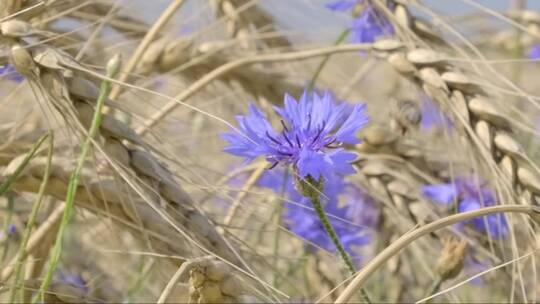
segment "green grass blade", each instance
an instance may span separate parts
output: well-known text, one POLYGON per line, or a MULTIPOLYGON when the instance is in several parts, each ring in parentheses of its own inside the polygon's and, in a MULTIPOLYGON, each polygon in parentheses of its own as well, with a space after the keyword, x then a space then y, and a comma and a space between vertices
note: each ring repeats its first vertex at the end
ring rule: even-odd
MULTIPOLYGON (((72 214, 74 202, 81 173, 87 156, 90 150, 93 140, 97 136, 102 120, 102 112, 105 101, 111 89, 111 82, 105 79, 101 84, 98 98, 91 126, 86 139, 81 148, 81 152, 79 156, 75 170, 71 174, 68 186, 65 202, 66 206, 59 228, 51 256, 49 260, 49 268, 39 290, 38 296, 33 299, 36 304, 39 298, 44 302, 44 293, 48 288, 52 280, 52 278, 59 261, 62 249, 62 241, 72 214)), ((107 70, 107 77, 112 78, 116 75, 119 67, 119 58, 115 57, 109 62, 107 70)))
POLYGON ((26 227, 24 231, 23 235, 17 255, 17 259, 15 269, 15 276, 12 289, 11 291, 9 303, 15 303, 15 299, 17 292, 19 284, 21 277, 23 262, 26 258, 27 253, 26 248, 36 216, 41 206, 49 178, 54 146, 54 137, 52 131, 45 136, 49 139, 49 145, 44 176, 37 195, 34 205, 28 218, 26 227))
POLYGON ((35 155, 42 144, 49 136, 49 134, 46 134, 39 139, 33 146, 22 162, 12 175, 7 178, 0 186, 0 196, 4 195, 10 188, 13 182, 17 179, 24 169, 35 155))

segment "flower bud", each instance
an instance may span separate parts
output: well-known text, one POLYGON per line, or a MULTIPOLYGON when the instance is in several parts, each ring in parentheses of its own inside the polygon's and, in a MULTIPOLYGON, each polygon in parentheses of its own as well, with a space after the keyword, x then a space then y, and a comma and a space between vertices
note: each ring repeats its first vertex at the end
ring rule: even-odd
POLYGON ((443 281, 456 277, 461 271, 463 267, 464 259, 466 251, 467 243, 462 240, 458 240, 451 237, 443 240, 443 248, 440 256, 437 263, 436 271, 440 276, 443 281))
POLYGON ((121 55, 119 54, 117 54, 114 56, 108 61, 106 69, 107 69, 107 76, 113 78, 118 74, 121 64, 122 60, 121 59, 121 55))
POLYGON ((294 179, 295 183, 296 190, 303 196, 309 198, 318 197, 323 190, 324 186, 323 178, 321 177, 317 181, 309 175, 303 179, 296 174, 294 179))
POLYGON ((417 128, 420 123, 422 119, 422 115, 420 107, 416 102, 409 100, 394 100, 392 103, 392 107, 390 112, 391 120, 391 126, 393 130, 405 134, 407 130, 413 128, 417 128))

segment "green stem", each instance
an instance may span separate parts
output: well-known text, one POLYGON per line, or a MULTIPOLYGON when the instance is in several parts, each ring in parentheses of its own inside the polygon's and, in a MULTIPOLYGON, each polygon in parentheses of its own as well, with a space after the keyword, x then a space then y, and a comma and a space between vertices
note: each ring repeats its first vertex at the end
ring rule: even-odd
POLYGON ((1 184, 0 185, 0 196, 4 195, 5 192, 9 189, 11 185, 19 176, 30 161, 35 155, 37 151, 41 145, 49 135, 48 134, 43 136, 35 143, 30 151, 23 160, 20 165, 16 168, 15 172, 11 175, 1 184))
MULTIPOLYGON (((308 90, 312 90, 315 86, 316 82, 318 79, 323 69, 329 60, 331 56, 332 55, 326 55, 322 60, 315 71, 313 76, 312 77, 308 86, 308 90)), ((338 45, 342 43, 348 35, 350 31, 350 29, 346 29, 338 36, 333 45, 338 45)))
POLYGON ((42 181, 34 204, 28 219, 18 251, 14 278, 14 286, 11 292, 9 303, 14 303, 21 276, 23 266, 23 262, 26 258, 27 253, 26 249, 37 214, 42 204, 43 198, 45 195, 45 190, 47 186, 50 174, 54 145, 54 137, 52 132, 50 132, 46 135, 49 139, 49 147, 47 157, 47 163, 45 169, 44 176, 42 181))
POLYGON ((8 192, 6 196, 6 197, 8 201, 8 205, 7 216, 5 224, 3 228, 4 233, 5 237, 3 244, 3 248, 0 260, 0 263, 4 263, 6 257, 9 250, 9 246, 10 244, 9 240, 10 236, 8 232, 9 228, 9 226, 11 223, 14 211, 14 199, 15 201, 14 195, 8 192))
MULTIPOLYGON (((328 235, 331 239, 336 247, 338 252, 348 269, 352 276, 356 273, 356 270, 353 263, 351 258, 345 250, 339 239, 326 214, 321 203, 319 194, 314 191, 308 191, 311 193, 310 198, 316 212, 324 228, 328 235)), ((364 289, 360 289, 361 294, 364 300, 368 303, 372 303, 367 293, 364 289)))
POLYGON ((137 293, 143 291, 144 284, 148 277, 149 273, 153 270, 154 260, 150 260, 148 263, 144 263, 144 259, 142 257, 138 271, 138 274, 133 285, 128 289, 127 296, 127 303, 132 303, 137 293))
POLYGON ((356 270, 353 263, 351 258, 345 250, 339 239, 324 210, 321 203, 318 195, 311 197, 311 201, 318 216, 322 223, 325 230, 329 236, 336 247, 338 252, 345 264, 351 274, 352 275, 356 273, 356 270))
MULTIPOLYGON (((76 167, 70 176, 65 202, 65 208, 58 231, 52 254, 49 260, 49 268, 39 290, 38 296, 34 298, 33 304, 37 302, 40 297, 44 302, 44 293, 48 288, 52 280, 53 275, 59 261, 62 249, 62 240, 71 217, 75 198, 82 170, 87 156, 93 143, 93 139, 97 136, 102 120, 102 113, 103 107, 111 88, 111 81, 105 80, 101 83, 99 97, 96 102, 96 107, 93 118, 92 123, 85 141, 82 146, 76 167)), ((107 69, 107 78, 114 78, 119 68, 119 58, 113 58, 109 63, 107 69)))
MULTIPOLYGON (((428 294, 424 297, 428 297, 438 292, 442 284, 443 280, 441 276, 437 276, 439 277, 433 283, 428 294)), ((430 303, 430 300, 429 300, 425 303, 430 303)))

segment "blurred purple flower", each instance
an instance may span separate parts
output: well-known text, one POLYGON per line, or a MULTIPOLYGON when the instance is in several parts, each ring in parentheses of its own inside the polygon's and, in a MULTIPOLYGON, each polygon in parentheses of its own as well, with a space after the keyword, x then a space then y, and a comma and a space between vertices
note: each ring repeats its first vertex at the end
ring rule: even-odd
POLYGON ((347 207, 345 218, 351 219, 351 221, 360 225, 374 229, 379 225, 380 212, 376 205, 375 201, 361 188, 356 186, 351 183, 345 183, 344 190, 341 190, 340 201, 344 200, 347 207))
MULTIPOLYGON (((484 207, 496 205, 496 201, 495 196, 491 189, 484 186, 477 187, 476 182, 471 179, 458 178, 454 183, 450 183, 433 185, 426 185, 422 187, 422 193, 428 198, 437 203, 447 205, 457 202, 457 206, 458 212, 465 212, 475 210, 484 207)), ((508 225, 503 214, 493 214, 482 217, 478 217, 465 222, 463 224, 470 224, 476 229, 481 232, 489 233, 493 238, 502 238, 508 233, 508 225)))
MULTIPOLYGON (((334 176, 333 178, 325 180, 324 192, 321 198, 325 201, 324 208, 329 217, 330 221, 346 251, 353 255, 354 246, 360 246, 368 244, 372 240, 373 229, 378 225, 379 212, 374 203, 362 190, 338 177, 334 176)), ((258 183, 259 186, 270 188, 277 193, 283 192, 289 201, 286 205, 285 221, 289 229, 298 236, 315 245, 331 252, 335 252, 335 245, 329 237, 316 213, 311 207, 310 201, 295 190, 292 174, 286 174, 284 170, 272 170, 264 173, 258 183)))
MULTIPOLYGON (((474 276, 491 268, 494 266, 491 262, 486 260, 480 261, 473 255, 470 253, 466 255, 464 263, 465 263, 464 270, 466 277, 470 277, 474 276)), ((484 275, 477 277, 470 281, 471 285, 482 287, 487 283, 487 277, 491 274, 489 273, 484 274, 484 275)))
POLYGON ((60 270, 56 272, 56 280, 62 283, 68 284, 73 286, 85 292, 87 294, 89 290, 86 282, 85 281, 79 274, 71 272, 67 272, 60 270))
POLYGON ((357 4, 363 2, 363 0, 338 0, 329 3, 324 6, 329 9, 335 11, 345 11, 350 10, 357 4))
POLYGON ((265 114, 256 106, 251 103, 247 116, 237 116, 238 127, 243 134, 232 132, 222 134, 222 138, 228 142, 229 146, 224 149, 228 153, 244 157, 249 161, 263 155, 274 166, 278 164, 291 165, 303 179, 309 175, 317 180, 322 176, 329 179, 332 174, 346 175, 356 172, 350 163, 356 157, 354 153, 347 152, 339 147, 345 143, 358 143, 356 136, 357 131, 368 123, 368 118, 365 112, 366 104, 359 104, 337 103, 328 91, 322 95, 304 92, 299 102, 286 93, 283 108, 275 107, 275 111, 281 117, 282 131, 278 133, 274 130, 265 114))
POLYGON ((392 24, 383 13, 381 13, 373 4, 368 4, 362 11, 359 16, 354 19, 351 26, 352 36, 352 43, 370 43, 376 41, 377 38, 381 36, 389 36, 394 34, 394 28, 392 24))
POLYGON ((421 103, 422 119, 420 124, 420 128, 424 130, 429 129, 433 127, 452 128, 453 124, 451 120, 444 114, 440 110, 437 105, 435 105, 431 99, 424 95, 420 96, 421 103))
POLYGON ((8 235, 10 235, 16 233, 17 229, 16 225, 14 224, 9 224, 7 230, 8 235))
POLYGON ((16 225, 12 224, 9 224, 7 227, 6 231, 0 231, 0 239, 1 237, 4 241, 6 239, 4 238, 9 238, 9 237, 14 235, 17 231, 17 229, 16 225))
POLYGON ((278 194, 282 193, 288 196, 290 200, 297 201, 302 199, 302 196, 297 192, 294 184, 294 180, 292 174, 286 170, 280 169, 274 170, 268 170, 263 173, 257 182, 258 186, 270 189, 278 194))
POLYGON ((352 34, 351 39, 353 43, 370 43, 375 41, 379 36, 390 36, 394 34, 394 28, 392 24, 384 14, 378 10, 376 6, 369 1, 359 0, 339 0, 327 4, 326 7, 335 11, 345 11, 353 9, 356 4, 364 4, 361 12, 353 19, 350 29, 352 34))
POLYGON ((528 53, 528 58, 534 60, 536 60, 540 59, 540 44, 534 44, 530 49, 528 53))
POLYGON ((8 65, 0 66, 0 77, 13 81, 18 82, 22 82, 25 78, 25 77, 18 73, 15 68, 11 65, 7 64, 8 65))

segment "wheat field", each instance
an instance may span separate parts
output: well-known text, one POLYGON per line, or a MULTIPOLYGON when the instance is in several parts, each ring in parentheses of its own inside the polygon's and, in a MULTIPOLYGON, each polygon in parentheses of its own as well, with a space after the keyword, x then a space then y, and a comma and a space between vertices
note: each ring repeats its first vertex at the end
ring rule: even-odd
POLYGON ((540 302, 538 230, 540 222, 540 8, 535 0, 481 1, 357 0, 0 0, 0 302, 9 303, 525 303, 540 302))

